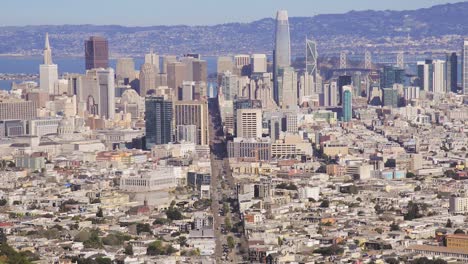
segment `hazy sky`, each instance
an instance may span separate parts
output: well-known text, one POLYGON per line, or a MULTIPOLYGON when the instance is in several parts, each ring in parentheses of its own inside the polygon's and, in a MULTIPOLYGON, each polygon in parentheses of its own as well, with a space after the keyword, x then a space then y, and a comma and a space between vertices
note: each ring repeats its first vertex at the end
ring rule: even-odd
POLYGON ((216 24, 230 22, 247 22, 266 17, 273 17, 277 9, 287 9, 290 16, 312 16, 316 14, 331 13, 341 13, 353 10, 364 10, 368 9, 383 10, 387 9, 398 10, 413 9, 431 6, 437 4, 461 2, 458 0, 4 0, 0 8, 0 25, 27 25, 72 24, 108 24, 131 25, 167 25, 182 24, 195 25, 216 24))

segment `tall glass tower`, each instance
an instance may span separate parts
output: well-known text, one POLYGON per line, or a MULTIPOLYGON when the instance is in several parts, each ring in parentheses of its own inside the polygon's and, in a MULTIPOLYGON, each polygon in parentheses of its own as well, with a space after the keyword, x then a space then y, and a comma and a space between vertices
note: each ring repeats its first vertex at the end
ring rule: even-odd
POLYGON ((464 95, 468 95, 468 40, 464 40, 464 43, 462 53, 462 92, 464 95))
POLYGON ((146 140, 146 148, 149 149, 155 145, 167 144, 167 143, 171 142, 172 124, 173 115, 172 106, 172 102, 164 99, 163 97, 147 96, 145 102, 146 140))
POLYGON ((288 15, 286 10, 280 10, 277 12, 276 21, 275 39, 274 62, 274 99, 279 106, 281 102, 280 101, 281 94, 280 88, 277 81, 277 77, 278 69, 284 67, 289 67, 291 63, 290 34, 289 28, 288 15))
POLYGON ((343 122, 347 122, 351 121, 352 117, 352 88, 349 86, 344 86, 343 89, 343 97, 342 102, 343 100, 342 111, 342 120, 343 122))

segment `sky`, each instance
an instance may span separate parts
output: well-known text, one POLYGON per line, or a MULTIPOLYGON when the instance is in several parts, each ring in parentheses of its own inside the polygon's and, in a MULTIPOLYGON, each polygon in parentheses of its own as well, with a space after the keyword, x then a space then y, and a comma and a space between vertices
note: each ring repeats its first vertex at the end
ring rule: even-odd
POLYGON ((369 9, 378 10, 404 10, 428 7, 438 4, 453 3, 460 2, 460 0, 5 0, 0 6, 0 26, 23 25, 41 25, 84 24, 140 26, 161 25, 175 25, 179 24, 192 25, 210 25, 231 22, 248 22, 267 17, 274 17, 276 11, 280 9, 287 9, 290 16, 311 16, 319 14, 344 13, 353 10, 365 10, 369 9))

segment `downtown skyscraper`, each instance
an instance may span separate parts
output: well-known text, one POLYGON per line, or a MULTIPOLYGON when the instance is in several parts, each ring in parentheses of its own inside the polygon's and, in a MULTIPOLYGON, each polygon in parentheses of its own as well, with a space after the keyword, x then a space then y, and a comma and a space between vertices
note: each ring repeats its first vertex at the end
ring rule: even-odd
POLYGON ((166 144, 172 141, 171 137, 172 133, 173 106, 172 101, 167 100, 163 97, 149 96, 145 98, 145 112, 146 144, 146 148, 149 149, 156 145, 166 144))
POLYGON ((464 43, 462 53, 462 92, 464 95, 468 95, 468 40, 464 40, 464 43))
POLYGON ((85 61, 86 71, 94 68, 109 68, 109 57, 108 42, 106 38, 96 36, 92 36, 87 40, 85 42, 85 61))
POLYGON ((45 45, 43 53, 44 58, 43 62, 40 66, 40 88, 41 90, 50 94, 54 94, 54 86, 58 79, 58 66, 52 62, 52 51, 50 46, 48 34, 46 33, 45 41, 45 45))
POLYGON ((277 80, 278 74, 278 68, 289 67, 291 63, 290 33, 289 28, 288 15, 286 10, 278 10, 276 18, 275 43, 274 58, 274 92, 273 94, 275 102, 279 105, 281 105, 282 99, 282 92, 277 80))

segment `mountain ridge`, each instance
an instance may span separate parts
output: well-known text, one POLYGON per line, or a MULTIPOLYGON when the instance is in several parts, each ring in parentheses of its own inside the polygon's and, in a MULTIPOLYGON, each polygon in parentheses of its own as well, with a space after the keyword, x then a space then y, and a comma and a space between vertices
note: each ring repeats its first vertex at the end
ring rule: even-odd
MULTIPOLYGON (((275 22, 273 18, 263 18, 249 22, 234 22, 212 25, 165 25, 143 26, 103 25, 55 25, 9 26, 0 27, 0 54, 15 53, 29 55, 42 53, 44 32, 49 32, 55 55, 79 55, 83 53, 83 41, 90 35, 103 35, 109 39, 111 52, 116 55, 135 55, 147 51, 151 47, 162 54, 179 54, 190 52, 226 54, 259 52, 270 53, 273 48, 275 22)), ((302 52, 306 35, 317 40, 320 53, 335 53, 345 49, 351 52, 355 52, 364 47, 376 52, 389 52, 394 50, 391 45, 406 42, 409 36, 414 43, 407 43, 408 47, 394 47, 408 51, 421 52, 442 49, 455 49, 468 34, 468 2, 437 5, 431 7, 412 10, 373 10, 351 11, 340 14, 321 14, 310 17, 290 17, 292 53, 302 52)))

